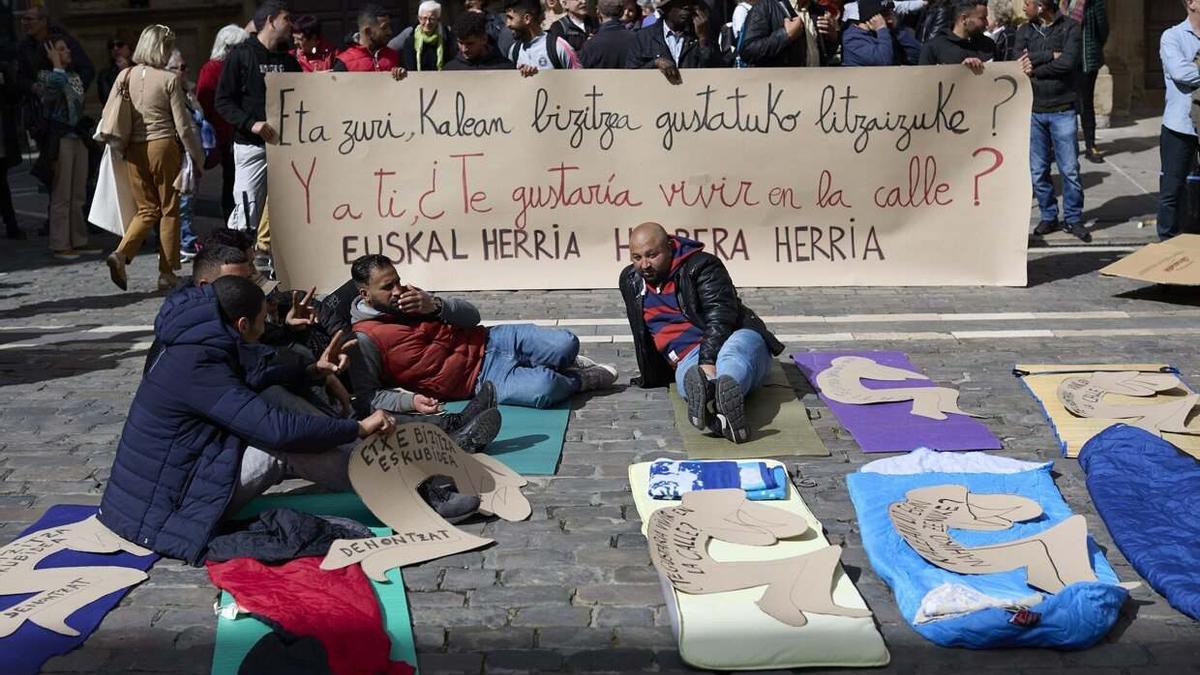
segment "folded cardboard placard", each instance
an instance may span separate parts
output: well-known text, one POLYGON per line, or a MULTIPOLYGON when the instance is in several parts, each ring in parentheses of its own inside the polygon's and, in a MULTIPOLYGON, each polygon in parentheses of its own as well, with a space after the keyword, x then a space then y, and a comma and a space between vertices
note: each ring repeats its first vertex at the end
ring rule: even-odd
POLYGON ((81 608, 109 594, 136 584, 149 577, 144 570, 118 566, 59 567, 37 569, 38 564, 55 554, 66 550, 90 553, 113 553, 124 551, 140 556, 149 556, 152 552, 120 538, 92 516, 81 521, 30 533, 0 548, 0 596, 33 594, 20 602, 0 611, 0 639, 12 635, 27 621, 64 636, 78 636, 79 632, 66 624, 66 619, 81 608))
POLYGON ((1042 507, 1034 500, 1019 495, 970 493, 964 485, 944 484, 907 491, 904 501, 890 504, 889 515, 898 534, 925 560, 944 569, 961 574, 989 574, 1027 568, 1027 584, 1052 594, 1075 582, 1097 581, 1089 560, 1086 523, 1082 515, 1074 515, 1035 535, 1009 542, 968 548, 953 538, 949 530, 1002 531, 1012 528, 1015 523, 1029 521, 1042 516, 1042 507))
POLYGON ((911 414, 935 420, 946 420, 949 413, 979 417, 958 409, 959 392, 953 388, 924 386, 907 388, 871 389, 862 384, 862 380, 893 381, 917 380, 928 381, 929 377, 921 373, 900 368, 882 365, 869 358, 861 356, 843 356, 832 359, 831 366, 816 375, 816 384, 823 396, 840 403, 855 405, 912 401, 911 414))
POLYGON ((756 604, 768 615, 788 625, 799 627, 807 624, 806 612, 853 617, 871 617, 870 610, 838 606, 832 598, 833 580, 840 560, 841 547, 830 546, 797 556, 766 561, 742 562, 716 560, 708 551, 709 542, 716 540, 751 546, 772 546, 780 540, 802 536, 810 526, 801 515, 748 500, 743 489, 718 489, 685 493, 680 505, 659 509, 650 516, 647 530, 652 561, 658 570, 681 592, 693 594, 719 593, 766 586, 756 604))
POLYGON ((1164 432, 1188 434, 1200 434, 1200 430, 1189 429, 1186 425, 1187 419, 1200 400, 1200 395, 1191 392, 1176 375, 1169 373, 1142 373, 1135 371, 1098 372, 1080 377, 1066 378, 1059 386, 1057 394, 1065 408, 1079 417, 1129 421, 1130 426, 1136 426, 1161 437, 1164 432), (1181 397, 1168 399, 1162 402, 1137 405, 1124 405, 1107 400, 1106 395, 1113 394, 1143 398, 1155 398, 1158 394, 1173 391, 1180 393, 1181 397))
POLYGON ((1195 286, 1200 284, 1200 235, 1182 234, 1163 242, 1149 244, 1116 262, 1111 264, 1100 270, 1101 275, 1117 276, 1154 283, 1195 286))
POLYGON ((531 514, 530 504, 519 489, 528 481, 490 456, 464 453, 440 428, 426 424, 405 424, 389 435, 377 434, 364 440, 354 451, 348 467, 351 483, 368 508, 385 524, 394 530, 394 534, 370 539, 336 540, 320 566, 324 569, 336 569, 360 562, 365 573, 375 581, 385 581, 387 570, 470 550, 492 543, 491 539, 475 536, 450 525, 417 494, 417 486, 433 475, 444 475, 454 479, 459 494, 479 496, 481 503, 479 512, 513 521, 523 520, 531 514))

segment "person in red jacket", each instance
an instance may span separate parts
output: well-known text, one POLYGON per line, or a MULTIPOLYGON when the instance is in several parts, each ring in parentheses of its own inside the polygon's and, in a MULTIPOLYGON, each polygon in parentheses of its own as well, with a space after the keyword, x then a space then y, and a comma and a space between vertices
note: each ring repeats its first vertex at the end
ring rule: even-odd
POLYGON ((336 54, 336 47, 323 37, 320 22, 311 15, 302 15, 293 22, 293 36, 296 46, 292 53, 299 63, 304 72, 320 72, 332 70, 336 54))
POLYGON ((339 53, 333 64, 333 71, 338 72, 391 72, 394 79, 399 80, 404 78, 406 71, 401 65, 400 53, 386 46, 393 35, 390 24, 390 18, 382 7, 375 5, 367 5, 359 12, 357 20, 358 31, 356 44, 339 53))
POLYGON ((363 255, 352 264, 352 276, 361 294, 350 310, 365 375, 354 380, 356 395, 371 400, 373 408, 399 412, 435 413, 442 401, 468 399, 487 381, 494 385, 498 403, 540 408, 554 406, 574 393, 608 387, 616 383, 617 369, 578 356, 579 339, 567 330, 541 328, 527 323, 481 327, 478 309, 462 299, 440 297, 403 283, 391 260, 384 255, 363 255))
MULTIPOLYGON (((215 105, 215 95, 227 54, 232 48, 248 39, 249 35, 241 26, 229 24, 218 31, 209 59, 199 70, 195 93, 205 118, 213 125, 217 140, 217 148, 210 161, 219 162, 222 168, 222 183, 221 196, 222 218, 227 221, 235 206, 233 191, 233 184, 235 172, 232 149, 233 139, 233 127, 217 113, 215 105)), ((204 169, 214 168, 215 164, 204 169)))

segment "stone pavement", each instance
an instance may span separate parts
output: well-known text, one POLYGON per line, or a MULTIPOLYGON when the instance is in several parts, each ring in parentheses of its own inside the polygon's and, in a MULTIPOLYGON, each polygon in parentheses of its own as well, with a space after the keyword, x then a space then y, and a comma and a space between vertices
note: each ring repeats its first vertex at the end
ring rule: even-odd
MULTIPOLYGON (((625 477, 628 463, 681 455, 664 390, 623 389, 576 402, 558 476, 531 479, 532 519, 523 523, 477 522, 466 528, 497 539, 495 546, 405 569, 423 672, 606 671, 683 671, 625 477)), ((1076 462, 1059 458, 1054 439, 1035 402, 1008 372, 1017 361, 1133 360, 1173 362, 1193 385, 1200 384, 1200 355, 1195 351, 1200 299, 1194 291, 1163 289, 1094 273, 1123 253, 1098 246, 1083 248, 1039 248, 1030 253, 1028 288, 892 288, 744 289, 744 300, 769 320, 791 349, 902 349, 933 379, 958 385, 963 409, 987 412, 986 422, 1005 442, 1005 456, 1055 461, 1058 486, 1125 581, 1139 578, 1116 549, 1091 503, 1076 462)), ((0 541, 9 541, 53 503, 98 503, 162 297, 152 292, 155 267, 151 254, 133 264, 128 294, 113 289, 99 259, 54 265, 42 240, 3 244, 0 272, 0 541)), ((883 672, 999 672, 1178 673, 1196 669, 1200 661, 1200 625, 1173 610, 1146 585, 1135 591, 1120 623, 1102 644, 1081 653, 1029 650, 981 652, 938 648, 922 639, 902 621, 890 593, 866 560, 843 478, 867 459, 810 390, 802 396, 832 457, 788 461, 815 486, 801 492, 834 543, 844 545, 843 563, 875 614, 894 660, 883 672)), ((78 652, 50 661, 48 672, 208 672, 216 621, 211 608, 216 594, 202 570, 163 560, 78 652)), ((1111 152, 1109 163, 1085 166, 1090 218, 1096 221, 1098 245, 1149 241, 1152 231, 1135 225, 1153 214, 1156 159, 1157 120, 1100 132, 1111 152)), ((618 364, 626 382, 636 366, 621 322, 622 310, 616 290, 465 294, 493 320, 576 318, 587 356, 618 364)), ((37 227, 46 202, 17 179, 24 227, 37 227)))

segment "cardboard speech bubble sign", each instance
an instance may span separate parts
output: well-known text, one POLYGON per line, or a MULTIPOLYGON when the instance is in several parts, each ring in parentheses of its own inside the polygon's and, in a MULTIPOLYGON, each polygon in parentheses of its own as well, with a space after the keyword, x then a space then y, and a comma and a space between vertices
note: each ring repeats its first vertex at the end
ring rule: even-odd
POLYGON ((841 547, 831 546, 803 555, 773 560, 748 562, 715 560, 708 552, 708 542, 714 539, 751 546, 770 546, 779 540, 804 535, 810 525, 799 515, 748 500, 740 488, 688 492, 684 495, 680 505, 658 509, 649 517, 647 531, 653 564, 679 591, 692 594, 707 594, 767 586, 757 604, 764 613, 788 625, 799 627, 807 623, 806 612, 854 617, 871 616, 870 610, 843 607, 835 604, 832 597, 833 579, 840 557, 841 547))
POLYGON ((385 582, 387 570, 470 550, 489 544, 494 540, 469 534, 449 524, 426 504, 415 489, 432 475, 445 475, 453 478, 460 494, 480 496, 480 512, 515 522, 530 516, 531 506, 520 490, 526 480, 490 456, 466 454, 442 430, 426 423, 400 425, 392 435, 375 435, 364 440, 353 452, 349 466, 351 483, 370 511, 395 531, 393 535, 368 539, 335 541, 321 565, 321 569, 336 569, 360 562, 368 577, 385 582))
POLYGON ((0 639, 12 635, 27 621, 46 629, 66 636, 77 637, 79 632, 67 625, 65 620, 79 609, 111 593, 136 584, 148 578, 148 574, 142 570, 116 566, 90 566, 35 569, 40 562, 63 550, 93 553, 113 553, 125 551, 141 557, 153 553, 120 538, 92 516, 84 520, 31 533, 0 548, 0 595, 34 594, 29 598, 0 611, 0 639))
POLYGON ((1161 437, 1164 432, 1199 435, 1200 431, 1186 426, 1189 415, 1200 401, 1200 396, 1190 391, 1176 375, 1168 373, 1150 373, 1135 371, 1114 372, 1096 372, 1084 377, 1067 378, 1060 383, 1057 392, 1059 400, 1068 411, 1080 417, 1119 420, 1131 420, 1130 424, 1161 437), (1185 396, 1168 398, 1165 402, 1141 404, 1121 404, 1106 402, 1105 395, 1112 394, 1154 399, 1158 394, 1173 391, 1187 392, 1185 396))
POLYGON ((1097 580, 1088 556, 1086 520, 1080 515, 1073 515, 1052 527, 1030 537, 998 544, 968 548, 952 538, 949 529, 996 531, 1009 530, 1014 523, 1032 520, 1042 515, 1042 508, 1036 501, 1019 495, 970 493, 966 486, 947 484, 914 489, 906 493, 904 501, 890 504, 889 515, 896 530, 918 555, 938 567, 961 574, 986 574, 1027 568, 1027 584, 1053 594, 1071 583, 1097 580))
POLYGON ((883 389, 871 389, 864 386, 862 380, 896 381, 913 380, 930 380, 927 376, 917 372, 883 365, 869 358, 860 356, 843 356, 832 359, 830 367, 816 375, 816 383, 822 394, 832 400, 846 404, 871 404, 875 403, 913 401, 911 414, 936 420, 946 420, 948 412, 979 418, 958 408, 959 391, 946 387, 918 387, 883 389))

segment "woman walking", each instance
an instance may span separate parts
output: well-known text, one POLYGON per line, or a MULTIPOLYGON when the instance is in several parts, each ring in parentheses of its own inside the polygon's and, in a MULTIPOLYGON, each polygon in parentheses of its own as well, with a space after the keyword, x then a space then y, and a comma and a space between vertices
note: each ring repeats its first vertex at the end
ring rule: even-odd
MULTIPOLYGON (((222 28, 217 34, 211 51, 210 60, 204 63, 199 72, 196 87, 196 97, 203 111, 205 118, 213 125, 217 140, 217 152, 222 172, 221 205, 223 221, 228 221, 230 215, 235 207, 234 188, 235 167, 233 157, 233 143, 234 129, 215 110, 215 94, 228 53, 235 46, 245 41, 250 36, 242 27, 231 24, 222 28)), ((215 168, 214 162, 210 161, 205 168, 210 169, 215 168)), ((216 162, 218 157, 210 157, 216 162)))
POLYGON ((143 30, 133 56, 134 66, 123 71, 116 87, 126 87, 132 107, 132 121, 130 138, 124 154, 129 167, 130 186, 137 206, 137 213, 127 227, 122 241, 106 261, 113 282, 123 290, 127 289, 126 265, 132 261, 151 229, 159 224, 159 290, 168 290, 178 283, 174 271, 180 267, 179 254, 180 246, 179 193, 175 186, 182 164, 181 143, 188 153, 198 174, 204 162, 204 153, 191 115, 188 109, 184 88, 176 73, 166 69, 175 44, 175 35, 171 29, 162 25, 152 25, 143 30))

